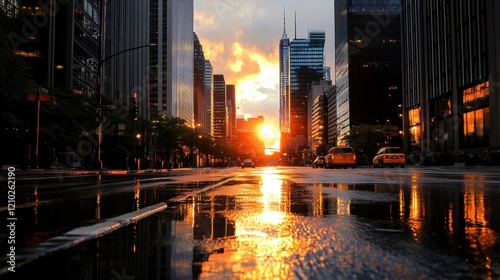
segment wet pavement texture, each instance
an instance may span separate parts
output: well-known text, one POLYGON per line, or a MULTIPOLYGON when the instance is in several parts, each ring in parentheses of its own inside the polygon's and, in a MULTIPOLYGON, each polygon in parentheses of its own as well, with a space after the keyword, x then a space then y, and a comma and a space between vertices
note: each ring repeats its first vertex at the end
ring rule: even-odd
POLYGON ((25 279, 33 270, 44 279, 354 279, 498 279, 500 275, 500 217, 494 215, 500 211, 500 185, 465 181, 461 184, 423 183, 410 179, 405 183, 336 183, 333 179, 326 183, 311 183, 300 178, 311 178, 315 175, 288 174, 275 170, 264 170, 244 174, 224 184, 171 204, 164 210, 104 236, 28 264, 15 273, 18 279, 25 279))
MULTIPOLYGON (((25 177, 18 177, 16 188, 16 216, 20 218, 16 224, 16 249, 20 250, 38 243, 78 227, 91 225, 107 219, 165 201, 201 188, 213 182, 208 175, 204 177, 206 181, 188 180, 188 175, 206 174, 206 172, 195 170, 172 175, 168 174, 160 175, 156 174, 128 175, 96 175, 60 176, 49 176, 29 179, 25 177)), ((8 220, 7 200, 2 200, 0 204, 0 220, 8 220)), ((0 233, 7 234, 3 228, 0 233)), ((219 180, 218 176, 212 180, 219 180)))

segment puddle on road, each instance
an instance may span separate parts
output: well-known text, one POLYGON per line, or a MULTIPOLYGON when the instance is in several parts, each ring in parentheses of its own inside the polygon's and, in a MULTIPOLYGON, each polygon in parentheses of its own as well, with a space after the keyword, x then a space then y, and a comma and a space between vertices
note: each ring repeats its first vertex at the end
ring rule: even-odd
POLYGON ((49 261, 37 262, 28 268, 65 278, 80 279, 97 275, 102 279, 133 277, 140 279, 158 278, 163 279, 280 279, 303 278, 315 279, 372 277, 379 278, 495 278, 500 276, 499 247, 500 217, 494 215, 500 209, 500 194, 473 185, 454 188, 442 188, 438 186, 367 184, 352 185, 344 184, 293 184, 274 174, 246 176, 171 206, 165 211, 142 220, 132 226, 53 257, 49 261))
MULTIPOLYGON (((88 191, 83 196, 75 196, 66 190, 65 194, 60 197, 48 198, 34 186, 32 194, 24 197, 25 202, 17 204, 16 214, 23 219, 16 227, 17 237, 16 244, 17 251, 25 248, 75 228, 100 222, 108 218, 131 212, 161 202, 165 202, 177 196, 206 186, 211 182, 179 183, 170 183, 157 185, 153 182, 137 181, 133 187, 128 187, 121 185, 106 185, 101 188, 88 191), (129 189, 124 192, 124 188, 129 189)), ((0 215, 1 219, 6 220, 7 210, 0 215)), ((23 200, 19 198, 19 202, 23 200)))

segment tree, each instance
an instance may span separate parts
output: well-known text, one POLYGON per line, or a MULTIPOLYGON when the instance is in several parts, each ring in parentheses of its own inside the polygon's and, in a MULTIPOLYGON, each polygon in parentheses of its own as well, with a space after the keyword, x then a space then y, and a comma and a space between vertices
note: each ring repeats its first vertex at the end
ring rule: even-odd
POLYGON ((192 131, 190 127, 186 126, 186 121, 183 119, 177 117, 173 117, 152 112, 152 120, 156 121, 158 134, 157 143, 157 149, 164 152, 165 159, 170 159, 170 156, 174 150, 175 151, 179 150, 181 146, 187 146, 190 140, 192 131))
POLYGON ((15 20, 9 17, 0 9, 0 99, 2 103, 2 109, 0 112, 0 125, 3 135, 8 137, 3 137, 2 141, 8 140, 18 142, 19 140, 18 136, 11 134, 15 131, 25 131, 27 118, 28 117, 26 113, 29 106, 27 99, 28 93, 35 93, 36 87, 34 82, 30 74, 30 69, 27 63, 20 57, 14 54, 13 49, 7 37, 9 33, 13 32, 15 25, 15 20))
POLYGON ((394 139, 398 138, 399 132, 398 127, 390 124, 381 125, 359 124, 361 125, 352 126, 350 130, 349 135, 346 135, 343 139, 347 144, 362 154, 365 154, 368 158, 372 158, 375 154, 378 149, 383 146, 387 146, 394 143, 394 139))

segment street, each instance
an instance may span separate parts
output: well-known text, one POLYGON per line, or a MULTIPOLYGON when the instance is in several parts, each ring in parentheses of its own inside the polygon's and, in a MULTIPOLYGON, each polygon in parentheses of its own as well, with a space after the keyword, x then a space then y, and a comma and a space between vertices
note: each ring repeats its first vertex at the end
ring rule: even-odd
MULTIPOLYGON (((500 217, 495 215, 500 209, 500 177, 497 167, 469 167, 318 169, 307 167, 259 167, 255 169, 195 169, 179 174, 80 175, 31 179, 18 177, 17 196, 18 219, 15 278, 26 279, 36 270, 41 279, 354 279, 448 279, 467 278, 492 279, 500 277, 500 217)), ((7 271, 6 250, 2 250, 1 279, 11 279, 13 273, 7 271)), ((6 202, 1 202, 1 218, 7 220, 6 202)), ((2 249, 7 234, 7 229, 2 229, 2 249)))

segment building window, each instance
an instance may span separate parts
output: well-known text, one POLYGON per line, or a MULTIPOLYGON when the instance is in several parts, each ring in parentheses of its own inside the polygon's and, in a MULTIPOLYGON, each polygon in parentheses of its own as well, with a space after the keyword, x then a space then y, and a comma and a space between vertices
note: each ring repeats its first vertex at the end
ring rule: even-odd
POLYGON ((463 103, 465 111, 474 110, 481 107, 488 106, 489 102, 489 81, 484 82, 478 85, 464 90, 463 95, 463 103))
POLYGON ((482 147, 487 146, 489 142, 488 140, 489 122, 489 107, 465 113, 464 116, 464 130, 465 148, 469 148, 482 147))
POLYGON ((472 148, 488 146, 489 144, 489 136, 488 132, 490 127, 489 122, 489 81, 488 81, 464 90, 463 92, 464 124, 464 142, 465 148, 472 148))
POLYGON ((418 108, 410 109, 408 112, 409 126, 415 126, 419 124, 420 124, 420 107, 416 107, 418 108))

